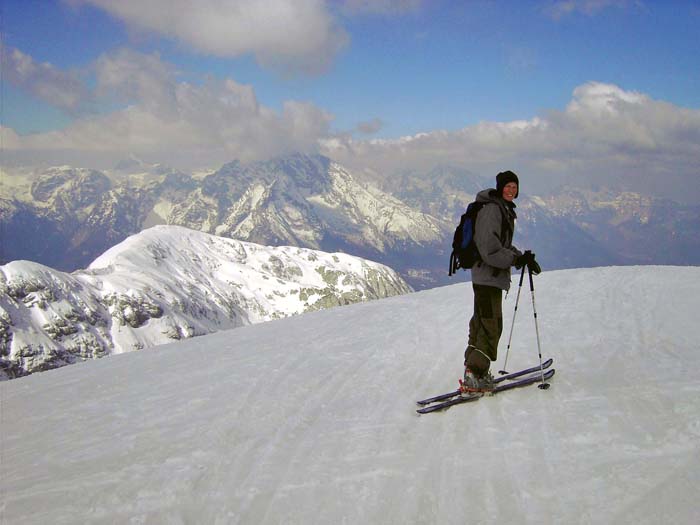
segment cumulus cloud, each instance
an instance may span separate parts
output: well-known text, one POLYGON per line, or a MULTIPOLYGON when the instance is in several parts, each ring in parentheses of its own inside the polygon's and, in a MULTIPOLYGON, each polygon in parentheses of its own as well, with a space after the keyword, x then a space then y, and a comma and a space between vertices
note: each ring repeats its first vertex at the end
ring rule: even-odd
POLYGON ((234 57, 253 54, 261 65, 286 72, 321 73, 328 68, 339 51, 345 47, 349 38, 346 32, 338 25, 323 0, 198 0, 195 4, 190 0, 119 0, 71 0, 77 4, 89 4, 102 9, 125 22, 129 27, 171 38, 199 52, 222 57, 234 57))
POLYGON ((49 154, 53 152, 73 152, 78 164, 81 155, 99 153, 115 158, 133 153, 149 158, 182 166, 223 163, 233 159, 256 160, 296 151, 310 152, 318 150, 318 137, 327 136, 332 116, 308 102, 286 101, 281 111, 275 111, 259 103, 252 87, 238 83, 231 79, 222 80, 210 78, 200 85, 178 81, 172 68, 155 54, 148 55, 123 49, 99 58, 95 67, 97 90, 102 96, 116 92, 127 106, 111 113, 78 119, 64 129, 19 137, 8 129, 3 130, 6 150, 34 151, 49 154))
POLYGON ((700 110, 683 108, 610 84, 591 82, 575 88, 571 101, 564 110, 554 110, 529 120, 506 122, 483 122, 454 132, 436 131, 390 140, 357 140, 350 137, 338 137, 324 141, 324 151, 330 156, 350 165, 368 167, 388 173, 407 168, 428 168, 440 162, 449 162, 488 174, 500 171, 505 166, 523 170, 539 181, 541 187, 574 179, 580 182, 615 182, 630 188, 638 187, 678 195, 679 189, 685 186, 696 196, 697 167, 700 163, 700 110))
MULTIPOLYGON (((123 107, 106 114, 84 114, 64 129, 22 136, 7 128, 0 128, 4 158, 26 156, 34 160, 52 158, 83 166, 87 159, 117 159, 133 153, 153 162, 165 162, 184 169, 196 166, 215 166, 234 159, 252 161, 292 152, 321 152, 353 168, 371 169, 388 175, 407 168, 428 170, 437 164, 452 163, 486 175, 511 168, 546 188, 561 181, 619 182, 632 189, 665 192, 670 196, 700 197, 696 182, 700 160, 700 110, 680 107, 615 85, 591 81, 576 88, 566 107, 552 110, 529 119, 507 122, 483 122, 455 131, 432 131, 394 139, 357 138, 350 132, 331 134, 332 115, 309 102, 287 100, 279 111, 259 103, 254 88, 231 79, 208 78, 201 83, 181 82, 174 68, 155 54, 145 54, 122 48, 99 58, 94 65, 96 94, 100 97, 118 97, 123 107)), ((360 123, 355 131, 371 135, 383 126, 379 118, 360 123)), ((65 79, 64 73, 52 68, 52 74, 65 79)), ((36 64, 30 57, 23 57, 27 64, 36 64)))
POLYGON ((84 85, 78 73, 64 71, 46 62, 37 62, 30 56, 15 48, 7 47, 0 42, 0 58, 3 77, 12 84, 22 89, 43 101, 70 114, 77 114, 85 111, 92 99, 90 92, 84 85))
POLYGON ((169 64, 162 61, 157 53, 145 54, 124 48, 111 53, 100 56, 95 64, 96 84, 96 93, 102 98, 111 98, 126 103, 134 102, 150 112, 160 115, 168 114, 177 109, 176 78, 176 70, 169 64))

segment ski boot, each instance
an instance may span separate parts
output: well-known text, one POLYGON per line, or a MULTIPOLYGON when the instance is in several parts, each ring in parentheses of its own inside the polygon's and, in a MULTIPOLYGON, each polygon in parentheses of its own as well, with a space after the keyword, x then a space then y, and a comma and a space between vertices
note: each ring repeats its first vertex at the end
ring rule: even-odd
POLYGON ((487 394, 493 391, 495 386, 494 379, 490 372, 487 372, 481 376, 475 375, 469 368, 465 368, 464 376, 463 380, 460 380, 460 390, 463 396, 468 396, 476 393, 487 394))

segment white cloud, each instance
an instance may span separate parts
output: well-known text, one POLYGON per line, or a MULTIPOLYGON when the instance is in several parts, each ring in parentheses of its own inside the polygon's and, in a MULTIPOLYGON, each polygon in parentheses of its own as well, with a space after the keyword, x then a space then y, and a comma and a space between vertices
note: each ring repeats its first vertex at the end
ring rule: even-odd
POLYGON ((338 25, 322 0, 199 0, 195 2, 188 0, 120 0, 72 0, 73 3, 91 4, 124 21, 129 27, 171 38, 202 53, 225 57, 235 57, 252 53, 261 65, 288 72, 321 73, 329 67, 337 53, 347 44, 349 38, 346 32, 338 25))
MULTIPOLYGON (((428 169, 439 163, 453 163, 487 175, 506 168, 521 171, 546 187, 564 178, 606 181, 618 176, 628 186, 700 198, 696 180, 700 163, 700 110, 680 107, 612 84, 592 82, 576 87, 566 108, 551 111, 530 119, 508 122, 483 122, 454 132, 431 131, 391 140, 358 140, 349 133, 330 134, 331 114, 308 102, 286 101, 278 112, 259 103, 253 88, 230 79, 209 79, 200 84, 178 81, 176 70, 157 55, 122 49, 100 57, 95 63, 96 92, 102 97, 118 94, 125 107, 107 114, 82 116, 63 130, 20 136, 8 128, 0 129, 4 158, 30 157, 33 161, 50 158, 84 166, 88 157, 94 166, 96 157, 113 160, 132 154, 154 162, 165 162, 183 168, 206 165, 213 166, 235 159, 246 161, 264 159, 294 151, 321 152, 352 167, 391 173, 403 168, 428 169)), ((381 120, 363 122, 360 128, 367 132, 378 129, 381 120)), ((63 79, 63 73, 53 68, 51 73, 63 79)), ((31 58, 24 56, 27 64, 35 64, 31 58)))
POLYGON ((590 82, 576 88, 573 93, 573 99, 567 107, 567 113, 571 115, 594 115, 600 117, 606 115, 619 115, 620 111, 631 105, 645 105, 651 102, 649 98, 643 94, 631 91, 626 91, 615 85, 594 82, 590 82))
POLYGON ((79 164, 82 155, 99 153, 114 159, 131 153, 181 166, 222 163, 234 159, 255 160, 295 151, 317 151, 319 137, 326 136, 333 116, 309 103, 286 101, 280 113, 260 104, 252 87, 230 80, 209 79, 201 85, 178 81, 174 71, 155 54, 148 55, 124 49, 99 58, 96 65, 97 91, 103 96, 116 92, 128 106, 108 114, 78 119, 65 129, 19 137, 8 128, 3 130, 6 150, 41 152, 45 155, 73 152, 74 163, 79 164))
POLYGON ((55 107, 72 114, 76 114, 85 111, 92 99, 88 89, 84 85, 77 72, 66 72, 46 62, 38 62, 18 49, 6 47, 0 41, 0 59, 2 66, 2 75, 12 84, 28 92, 37 98, 55 107))
POLYGON ((96 92, 102 98, 113 98, 127 103, 136 102, 141 106, 156 114, 169 113, 176 109, 176 73, 173 67, 162 61, 157 53, 147 55, 124 48, 112 53, 103 55, 96 61, 95 68, 97 85, 96 92))
POLYGON ((563 111, 552 111, 530 120, 507 122, 483 122, 455 132, 438 131, 392 140, 355 140, 350 137, 339 137, 323 142, 326 154, 352 166, 367 167, 388 173, 405 168, 428 168, 440 162, 455 163, 486 174, 497 173, 506 167, 524 171, 539 180, 542 187, 570 178, 598 182, 615 180, 623 186, 678 195, 680 191, 700 197, 696 182, 700 160, 700 110, 679 107, 614 85, 592 82, 575 88, 571 101, 563 111))

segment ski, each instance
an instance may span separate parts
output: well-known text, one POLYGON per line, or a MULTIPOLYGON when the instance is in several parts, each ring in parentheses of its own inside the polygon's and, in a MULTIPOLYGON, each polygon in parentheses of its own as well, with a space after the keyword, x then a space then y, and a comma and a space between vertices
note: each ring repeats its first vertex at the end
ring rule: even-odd
MULTIPOLYGON (((460 396, 451 398, 446 401, 421 408, 416 410, 420 414, 425 414, 446 409, 452 406, 480 399, 484 394, 478 393, 464 397, 460 396)), ((496 394, 500 392, 537 383, 542 380, 543 375, 541 373, 531 375, 496 387, 490 394, 496 394)), ((546 380, 552 377, 556 371, 553 368, 544 373, 544 379, 546 380)))
POLYGON ((477 400, 482 397, 482 394, 475 394, 477 393, 466 396, 456 395, 443 402, 430 405, 416 410, 420 414, 425 414, 430 413, 436 411, 444 410, 450 407, 455 405, 477 400))
MULTIPOLYGON (((541 369, 539 365, 501 376, 495 379, 494 378, 494 383, 499 383, 503 381, 515 379, 531 373, 539 372, 548 368, 553 364, 553 359, 551 358, 543 363, 541 369)), ((437 402, 446 400, 461 394, 461 392, 458 388, 457 390, 423 400, 417 401, 417 405, 424 406, 437 402)))

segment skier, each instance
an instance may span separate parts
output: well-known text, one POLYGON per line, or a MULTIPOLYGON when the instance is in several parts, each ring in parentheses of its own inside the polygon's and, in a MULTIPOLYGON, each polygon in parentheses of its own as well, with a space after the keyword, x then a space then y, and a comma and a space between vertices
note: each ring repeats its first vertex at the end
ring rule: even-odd
POLYGON ((503 324, 502 313, 502 291, 509 291, 511 279, 511 266, 522 268, 525 264, 535 275, 541 271, 532 252, 523 253, 512 245, 516 215, 514 199, 519 195, 519 179, 513 171, 505 171, 498 174, 496 178, 497 184, 496 189, 487 189, 478 193, 476 201, 485 203, 477 215, 474 238, 481 259, 471 267, 472 282, 474 293, 474 312, 469 324, 468 346, 465 352, 465 369, 462 387, 463 392, 486 392, 493 389, 493 378, 489 371, 491 361, 495 361, 503 324))

